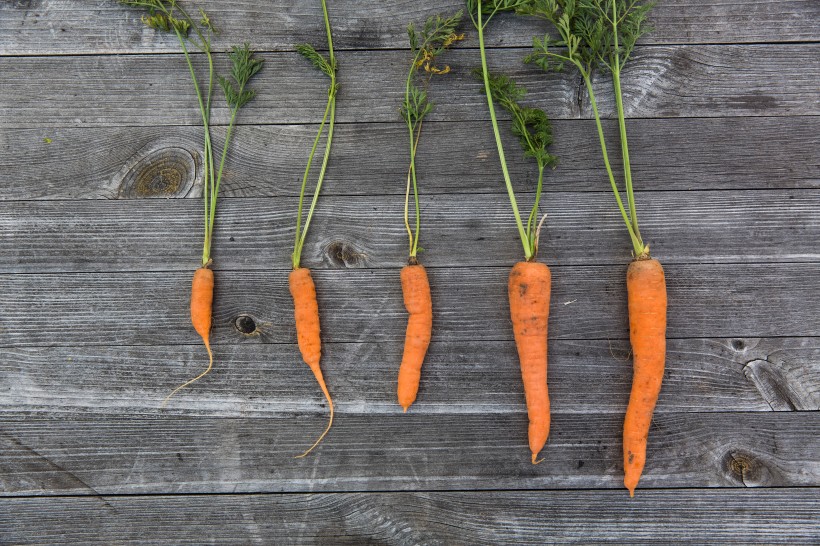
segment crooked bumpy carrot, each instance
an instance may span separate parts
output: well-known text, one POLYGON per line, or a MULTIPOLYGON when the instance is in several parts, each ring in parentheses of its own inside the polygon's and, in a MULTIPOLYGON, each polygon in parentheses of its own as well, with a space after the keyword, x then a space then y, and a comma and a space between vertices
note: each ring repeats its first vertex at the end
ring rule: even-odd
POLYGON ((654 259, 638 259, 631 263, 627 272, 628 305, 630 326, 630 338, 633 354, 633 383, 623 429, 624 483, 633 497, 645 464, 648 433, 653 413, 659 394, 665 366, 667 297, 664 272, 660 263, 654 259))
POLYGON ((297 457, 303 457, 310 453, 322 440, 330 430, 333 421, 334 409, 332 400, 324 380, 320 366, 321 354, 321 347, 319 313, 316 295, 316 290, 309 269, 300 267, 290 272, 289 279, 289 288, 294 302, 295 322, 299 349, 305 362, 313 373, 329 404, 330 416, 326 429, 310 448, 297 457))
POLYGON ((511 271, 509 278, 508 291, 515 342, 518 350, 529 421, 528 435, 533 464, 538 464, 537 456, 546 443, 549 434, 550 422, 550 406, 547 383, 547 347, 548 325, 551 284, 551 276, 549 268, 544 264, 536 262, 518 262, 511 271))
POLYGON ((409 315, 403 355, 398 378, 398 400, 405 412, 415 400, 417 395, 423 362, 430 343, 432 326, 432 303, 429 283, 425 268, 419 264, 405 266, 401 272, 401 280, 405 306, 409 315))
POLYGON ((193 277, 190 306, 191 320, 195 330, 202 338, 209 357, 209 364, 204 372, 174 389, 163 401, 162 406, 166 405, 170 398, 180 390, 200 379, 209 373, 213 366, 213 357, 209 342, 209 338, 212 322, 212 311, 214 284, 214 275, 212 270, 207 267, 202 267, 196 270, 193 277))

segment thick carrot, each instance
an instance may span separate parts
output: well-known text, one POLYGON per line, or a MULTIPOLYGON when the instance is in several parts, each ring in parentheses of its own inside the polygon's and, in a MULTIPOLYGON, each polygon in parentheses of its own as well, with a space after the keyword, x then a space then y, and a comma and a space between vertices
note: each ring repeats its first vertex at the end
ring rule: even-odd
POLYGON ((630 337, 633 354, 633 379, 631 393, 624 424, 623 441, 625 484, 632 496, 641 476, 645 464, 648 433, 653 413, 659 394, 664 371, 666 343, 665 339, 667 299, 664 272, 660 263, 654 259, 638 259, 631 263, 627 272, 628 303, 630 326, 630 337))
POLYGON ((309 366, 328 402, 330 411, 330 418, 326 429, 311 447, 298 457, 303 457, 310 453, 321 441, 329 431, 333 421, 334 409, 332 400, 324 380, 320 365, 321 351, 320 327, 318 306, 315 285, 312 279, 309 269, 300 267, 291 271, 289 278, 290 291, 294 302, 295 322, 299 349, 305 362, 309 366))
POLYGON ((399 372, 397 393, 399 402, 406 412, 410 405, 415 401, 418 391, 422 365, 431 340, 432 318, 432 303, 428 279, 425 268, 419 264, 405 266, 401 272, 401 281, 404 299, 404 304, 409 315, 402 361, 399 372))
POLYGON ((182 389, 203 377, 211 371, 213 364, 213 357, 209 342, 209 336, 212 323, 212 310, 214 283, 214 275, 212 270, 207 267, 201 267, 195 271, 192 284, 190 308, 191 320, 195 330, 202 338, 209 357, 209 363, 207 369, 199 375, 177 387, 164 399, 162 406, 166 405, 170 398, 182 389))
POLYGON ((537 456, 546 443, 549 434, 550 420, 550 407, 547 383, 547 342, 549 309, 551 286, 551 276, 549 268, 544 264, 536 262, 517 262, 510 272, 508 288, 511 316, 516 345, 518 350, 529 420, 529 446, 532 453, 532 464, 538 464, 537 456))

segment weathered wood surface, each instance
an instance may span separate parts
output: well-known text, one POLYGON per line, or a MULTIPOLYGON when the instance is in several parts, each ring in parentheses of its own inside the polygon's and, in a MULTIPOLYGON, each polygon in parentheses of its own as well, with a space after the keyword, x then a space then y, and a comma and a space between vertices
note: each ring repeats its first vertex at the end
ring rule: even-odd
MULTIPOLYGON (((139 22, 140 10, 122 8, 115 0, 84 2, 80 0, 13 0, 0 4, 0 54, 20 55, 81 53, 178 52, 178 44, 174 38, 143 27, 139 22)), ((644 43, 718 43, 763 42, 772 43, 817 40, 820 29, 820 9, 814 0, 772 0, 740 3, 729 0, 661 0, 653 12, 655 31, 644 39, 644 43)), ((279 0, 268 0, 263 3, 246 0, 204 0, 196 4, 204 7, 221 32, 214 43, 217 49, 224 50, 232 44, 250 40, 257 48, 265 50, 292 50, 295 43, 319 41, 324 34, 320 4, 279 0)), ((334 42, 338 49, 381 49, 407 46, 405 27, 409 22, 421 22, 429 15, 463 9, 464 3, 456 0, 428 0, 420 4, 398 0, 358 0, 354 2, 333 2, 329 7, 334 26, 334 42)), ((546 27, 542 22, 501 15, 489 33, 488 44, 495 46, 530 46, 532 36, 545 34, 546 27)), ((465 19, 464 30, 468 35, 465 46, 477 47, 477 39, 469 21, 465 19)))
MULTIPOLYGON (((44 274, 0 275, 0 347, 78 344, 156 345, 197 343, 198 337, 189 324, 190 272, 181 272, 44 274)), ((672 265, 665 267, 670 301, 668 338, 718 337, 820 336, 820 281, 816 263, 789 264, 728 264, 672 265)), ((396 269, 353 269, 349 270, 319 270, 314 273, 322 315, 323 340, 329 342, 401 341, 407 324, 396 269)), ((507 299, 508 267, 477 267, 473 268, 430 268, 435 321, 433 335, 439 341, 512 340, 507 299)), ((287 269, 275 270, 217 272, 212 340, 216 345, 243 342, 295 342, 291 300, 287 285, 287 269), (235 328, 236 319, 245 315, 255 318, 259 335, 247 340, 235 328)), ((550 339, 625 339, 628 335, 624 289, 626 264, 618 266, 586 266, 554 267, 550 327, 550 339)))
MULTIPOLYGON (((0 413, 25 410, 33 416, 157 416, 270 417, 278 414, 318 411, 322 399, 311 374, 302 364, 295 344, 239 344, 217 347, 216 370, 190 389, 181 391, 166 410, 159 410, 159 402, 175 387, 196 374, 205 366, 202 345, 17 347, 5 349, 0 364, 0 384, 7 387, 0 401, 0 413)), ((693 412, 820 411, 820 340, 815 338, 670 339, 663 389, 656 414, 693 412)), ((453 413, 520 414, 524 409, 515 347, 512 341, 433 342, 428 353, 419 398, 411 413, 425 415, 453 413)), ((551 342, 549 380, 552 408, 556 413, 623 414, 629 395, 631 372, 628 341, 559 340, 551 342)), ((400 412, 395 399, 396 368, 401 359, 402 343, 394 342, 326 343, 323 348, 326 377, 331 387, 339 418, 361 413, 394 415, 400 412)), ((244 316, 234 326, 254 335, 255 322, 244 316)))
MULTIPOLYGON (((221 418, 166 415, 158 418, 36 416, 26 412, 2 414, 0 482, 7 495, 276 492, 503 489, 623 489, 622 444, 623 413, 553 414, 549 441, 540 465, 532 465, 526 439, 527 419, 523 406, 518 412, 420 414, 396 410, 391 414, 337 414, 332 430, 313 457, 294 460, 326 426, 327 414, 318 412, 298 412, 266 418, 221 418)), ((659 413, 653 420, 647 466, 641 480, 642 488, 697 487, 776 487, 815 486, 820 480, 820 423, 815 412, 659 413)))
MULTIPOLYGON (((11 129, 0 131, 0 200, 63 199, 132 199, 200 196, 196 186, 201 179, 201 127, 160 127, 11 129)), ((820 116, 790 117, 787 123, 769 117, 629 119, 632 174, 637 188, 672 190, 715 190, 820 188, 820 116)), ((418 153, 418 170, 424 194, 497 193, 499 203, 507 201, 489 122, 478 121, 461 123, 431 122, 425 126, 418 153), (470 138, 454 138, 454 131, 470 138)), ((271 125, 238 127, 224 175, 222 197, 298 196, 302 173, 316 125, 271 125)), ((406 126, 399 123, 357 123, 338 126, 329 169, 322 195, 403 195, 407 169, 406 126)), ((559 167, 546 175, 545 191, 610 191, 592 120, 558 120, 553 123, 555 143, 550 150, 561 159, 559 167)), ((536 175, 533 161, 522 161, 515 137, 505 130, 503 136, 510 157, 509 170, 520 189, 532 189, 536 175)), ((609 148, 617 149, 617 122, 605 120, 609 148)), ((546 208, 559 203, 547 195, 546 208)), ((620 168, 620 159, 613 157, 613 169, 620 168)), ((216 143, 221 143, 222 131, 217 131, 216 143)))
MULTIPOLYGON (((624 106, 629 118, 651 118, 818 115, 820 111, 820 43, 780 45, 649 46, 638 49, 623 75, 624 106)), ((22 78, 5 78, 0 96, 0 128, 56 127, 133 126, 201 123, 195 96, 189 79, 169 75, 185 73, 186 67, 183 55, 155 55, 28 57, 0 57, 0 73, 27 74, 22 78)), ((339 52, 339 90, 337 118, 339 122, 395 122, 403 95, 408 61, 407 50, 339 52)), ((296 53, 267 53, 265 68, 253 82, 259 95, 242 110, 240 124, 290 124, 320 121, 327 92, 327 78, 296 53)), ((547 73, 522 61, 527 49, 495 50, 488 60, 491 70, 506 72, 530 90, 529 99, 555 118, 591 118, 592 110, 576 73, 547 73)), ((432 97, 440 103, 429 119, 455 121, 488 119, 486 100, 470 70, 480 63, 477 51, 457 50, 448 55, 453 71, 437 81, 432 97)), ((596 77, 596 96, 602 115, 608 118, 614 110, 610 78, 596 77)), ((226 124, 230 112, 221 100, 216 101, 212 119, 215 124, 226 124)), ((224 70, 226 61, 222 55, 217 60, 217 70, 224 70)))
MULTIPOLYGON (((483 95, 469 70, 479 62, 474 32, 447 57, 454 70, 430 90, 438 106, 420 142, 424 261, 430 267, 436 319, 418 403, 404 416, 394 401, 395 376, 406 322, 397 276, 406 253, 401 212, 408 139, 397 113, 407 61, 405 23, 461 5, 451 0, 332 2, 331 9, 340 62, 339 124, 325 191, 305 251, 305 263, 316 270, 324 340, 323 368, 339 412, 332 432, 310 459, 293 460, 325 426, 328 409, 297 351, 286 279, 295 197, 327 82, 291 50, 297 41, 324 43, 318 2, 202 1, 222 31, 216 50, 249 38, 266 59, 255 101, 243 112, 227 167, 216 237, 215 371, 161 409, 156 406, 170 389, 204 369, 205 353, 187 318, 190 276, 200 257, 201 132, 196 104, 176 42, 140 26, 137 13, 109 0, 13 0, 0 6, 0 542, 220 542, 450 544, 545 542, 817 542, 820 538, 820 327, 820 253, 820 4, 813 0, 661 0, 654 13, 655 32, 643 40, 623 80, 642 231, 666 267, 670 298, 667 371, 649 442, 649 461, 636 500, 623 493, 620 432, 631 376, 624 282, 629 245, 607 188, 587 98, 575 75, 547 75, 520 62, 541 24, 503 15, 488 34, 490 66, 515 76, 553 119, 560 167, 547 175, 541 257, 554 266, 549 368, 554 424, 543 464, 531 466, 526 445, 526 415, 506 301, 506 274, 521 254, 503 186, 483 95)), ((532 198, 534 171, 502 124, 512 173, 524 204, 532 198)), ((612 116, 610 82, 604 77, 595 80, 604 116, 612 116)), ((618 148, 615 123, 604 121, 612 151, 618 148)), ((213 122, 224 125, 227 111, 218 107, 213 122)))
POLYGON ((608 491, 572 492, 549 491, 529 492, 370 493, 299 495, 137 496, 50 499, 32 498, 0 500, 0 532, 16 545, 49 542, 116 544, 201 542, 206 536, 212 544, 258 543, 329 544, 454 545, 548 543, 679 543, 682 539, 696 543, 745 544, 813 543, 820 535, 820 490, 808 488, 795 490, 706 490, 694 489, 643 491, 632 500, 608 491))
MULTIPOLYGON (((199 228, 203 208, 200 199, 161 200, 104 201, 36 201, 7 203, 0 221, 0 273, 135 271, 191 271, 203 240, 199 228)), ((820 215, 820 190, 638 192, 639 214, 647 241, 665 265, 697 261, 712 263, 772 263, 820 261, 820 215), (790 228, 781 230, 783 210, 789 210, 790 228)), ((304 247, 303 264, 314 269, 381 268, 398 269, 407 263, 406 232, 402 217, 403 198, 396 196, 370 196, 364 205, 361 197, 324 197, 312 224, 317 235, 304 247)), ((484 195, 433 197, 423 200, 422 262, 429 267, 510 266, 524 256, 506 195, 484 195)), ((541 260, 556 266, 622 264, 629 254, 629 241, 611 193, 579 193, 553 192, 544 197, 539 215, 548 214, 539 243, 541 260)), ((227 199, 221 206, 213 256, 216 270, 288 268, 292 246, 294 214, 299 198, 227 199)), ((528 209, 534 195, 520 192, 519 205, 528 209)))

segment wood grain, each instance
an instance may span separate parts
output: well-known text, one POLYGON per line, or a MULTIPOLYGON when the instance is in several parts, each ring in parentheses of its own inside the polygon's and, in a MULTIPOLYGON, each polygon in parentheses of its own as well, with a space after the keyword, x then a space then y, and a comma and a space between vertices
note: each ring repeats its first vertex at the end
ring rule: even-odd
MULTIPOLYGON (((124 8, 112 0, 90 3, 74 0, 14 0, 0 4, 0 54, 15 55, 80 53, 85 54, 132 53, 136 51, 177 52, 179 47, 173 37, 146 29, 139 21, 140 10, 124 8)), ((644 39, 644 43, 693 43, 784 42, 818 40, 820 10, 813 0, 770 0, 739 4, 730 0, 661 0, 653 11, 651 19, 656 30, 644 39)), ((262 5, 249 0, 201 0, 194 4, 205 8, 221 32, 214 45, 222 51, 234 43, 250 40, 258 48, 265 50, 291 50, 294 43, 311 42, 324 43, 321 11, 317 3, 271 0, 262 5)), ((330 6, 335 46, 341 49, 407 48, 405 26, 412 21, 420 22, 430 15, 462 9, 464 3, 454 0, 428 0, 422 4, 395 0, 358 0, 354 2, 336 2, 330 6)), ((498 18, 488 34, 488 43, 494 46, 529 46, 533 35, 543 35, 547 26, 535 20, 504 15, 498 18)), ((478 39, 467 20, 463 28, 469 34, 464 46, 475 47, 478 39)))
MULTIPOLYGON (((550 437, 541 464, 532 466, 526 440, 527 416, 523 406, 519 412, 446 414, 337 414, 332 430, 310 458, 294 460, 325 427, 327 416, 323 410, 264 418, 227 418, 167 416, 159 418, 107 418, 39 417, 26 411, 0 417, 0 489, 5 495, 193 493, 502 489, 623 489, 621 433, 623 414, 553 414, 550 437)), ((818 486, 820 482, 820 422, 812 412, 664 413, 655 416, 650 432, 648 460, 640 485, 643 489, 678 487, 775 487, 818 486)))
MULTIPOLYGON (((5 349, 0 364, 0 384, 6 389, 0 400, 0 412, 26 411, 39 417, 122 417, 164 415, 231 417, 265 417, 320 410, 321 397, 312 376, 301 361, 295 345, 240 343, 216 349, 216 369, 189 389, 178 393, 164 412, 157 405, 175 387, 199 373, 206 363, 202 346, 94 346, 26 347, 5 349)), ((820 411, 820 340, 813 338, 670 339, 665 376, 656 414, 683 412, 820 411)), ((524 410, 518 358, 512 341, 433 342, 425 361, 418 400, 411 412, 436 420, 435 415, 452 413, 517 414, 524 410)), ((589 414, 604 413, 623 415, 629 395, 632 371, 628 341, 554 341, 550 345, 549 383, 552 412, 589 414)), ((323 347, 324 372, 340 414, 398 414, 395 386, 402 342, 325 343, 323 347)), ((256 322, 245 316, 234 325, 255 335, 256 322)))
MULTIPOLYGON (((178 200, 8 202, 0 219, 0 272, 151 271, 189 271, 202 245, 202 205, 199 199, 178 200)), ((643 236, 666 265, 682 263, 820 262, 816 241, 820 236, 820 190, 768 191, 637 192, 643 236), (779 229, 784 211, 788 211, 790 229, 779 229)), ((407 237, 402 218, 403 197, 372 197, 363 202, 362 197, 324 197, 312 224, 311 236, 303 251, 303 265, 313 268, 399 268, 407 262, 407 237)), ((511 266, 524 255, 506 195, 492 195, 440 196, 423 199, 422 262, 431 267, 511 266)), ((539 215, 548 214, 540 241, 540 260, 559 266, 623 263, 629 256, 628 236, 611 193, 553 193, 544 196, 539 215)), ((293 245, 295 198, 238 199, 225 200, 220 207, 213 254, 216 269, 262 270, 287 265, 293 245)), ((521 192, 518 204, 527 214, 534 195, 521 192)))
MULTIPOLYGON (((63 199, 105 199, 195 197, 194 185, 201 177, 201 128, 159 127, 12 129, 0 132, 0 200, 63 199)), ((644 190, 699 190, 820 188, 820 116, 768 117, 637 119, 628 121, 632 171, 636 186, 644 190)), ((235 133, 220 192, 222 197, 298 196, 303 168, 316 129, 314 125, 241 126, 235 133)), ((430 122, 425 126, 418 153, 418 170, 423 194, 504 193, 490 124, 478 121, 458 123, 430 122)), ((339 125, 322 195, 403 195, 408 149, 406 126, 398 123, 361 123, 339 125)), ((559 157, 560 165, 547 175, 545 191, 609 191, 594 122, 590 120, 556 120, 553 124, 555 142, 550 151, 559 157)), ((536 176, 532 160, 524 160, 506 122, 501 123, 511 175, 521 188, 531 187, 536 176)), ((617 123, 605 119, 609 149, 617 150, 617 123)), ((217 147, 222 141, 223 129, 215 130, 217 147)), ((613 155, 613 169, 620 170, 620 160, 613 155)))
MULTIPOLYGON (((109 345, 116 344, 141 345, 198 344, 199 340, 189 323, 190 272, 0 275, 0 347, 87 344, 109 345)), ((715 337, 820 336, 820 327, 814 318, 820 314, 820 280, 815 263, 787 264, 741 264, 668 265, 666 269, 669 303, 668 338, 715 337)), ((406 320, 398 280, 398 269, 315 270, 324 342, 398 341, 404 338, 406 320)), ((477 267, 473 268, 429 268, 435 315, 433 337, 438 341, 512 340, 506 291, 509 267, 477 267)), ((292 303, 287 287, 287 269, 267 271, 217 271, 212 342, 218 344, 244 342, 294 342, 292 303), (247 340, 234 327, 239 316, 250 315, 260 326, 259 335, 247 340)), ((553 286, 550 339, 624 339, 628 332, 624 289, 626 262, 621 265, 553 267, 553 286)))
POLYGON ((371 543, 398 545, 427 544, 439 545, 512 544, 549 542, 562 543, 610 542, 660 544, 680 541, 682 537, 694 543, 755 544, 811 543, 820 535, 819 489, 808 488, 795 490, 642 490, 633 500, 616 491, 579 491, 499 492, 290 494, 197 496, 136 496, 85 498, 41 498, 1 499, 0 533, 16 544, 50 542, 140 544, 205 540, 215 544, 286 542, 290 544, 330 543, 350 546, 371 543))
MULTIPOLYGON (((689 46, 646 46, 637 51, 622 76, 625 112, 629 118, 650 118, 819 115, 820 109, 820 44, 792 44, 773 47, 762 45, 689 46)), ((201 121, 193 88, 186 74, 183 55, 130 55, 110 56, 0 57, 0 72, 26 74, 25 78, 7 78, 0 92, 0 126, 7 128, 178 125, 198 125, 201 121)), ((326 78, 296 53, 266 53, 265 67, 253 81, 259 95, 243 109, 239 124, 283 124, 319 122, 326 97, 326 78)), ((338 122, 395 122, 404 91, 408 52, 392 51, 348 51, 339 53, 338 122)), ((529 89, 530 102, 544 108, 552 118, 591 118, 592 112, 576 74, 547 74, 535 67, 521 63, 527 49, 502 49, 489 56, 490 70, 509 74, 529 89)), ((439 103, 430 120, 464 121, 488 119, 486 101, 470 71, 479 63, 477 51, 452 51, 449 59, 454 71, 437 81, 431 98, 439 103)), ((610 117, 614 110, 610 79, 601 76, 596 79, 596 96, 603 117, 610 117)), ((227 123, 229 112, 220 99, 215 104, 212 120, 215 125, 227 123)), ((225 57, 218 57, 217 71, 225 72, 225 57)), ((198 58, 197 65, 204 69, 204 59, 198 58)))

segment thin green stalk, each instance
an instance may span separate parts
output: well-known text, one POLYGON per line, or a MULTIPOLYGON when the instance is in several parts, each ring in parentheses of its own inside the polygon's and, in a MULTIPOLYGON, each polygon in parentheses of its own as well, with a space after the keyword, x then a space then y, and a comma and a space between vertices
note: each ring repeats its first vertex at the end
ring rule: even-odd
MULTIPOLYGON (((335 115, 335 92, 334 92, 330 110, 330 117, 328 125, 328 134, 322 164, 311 204, 306 218, 302 235, 299 245, 299 256, 297 256, 297 260, 300 258, 301 252, 312 217, 316 206, 327 167, 329 159, 334 129, 335 115)), ((335 87, 335 78, 332 78, 333 84, 335 87)), ((298 260, 295 265, 298 267, 298 260)))
POLYGON ((410 257, 415 258, 417 254, 420 230, 420 209, 415 162, 415 157, 422 126, 422 121, 420 121, 418 125, 418 131, 415 143, 413 147, 411 162, 411 173, 414 196, 415 216, 415 235, 412 248, 411 247, 410 257))
POLYGON ((638 239, 641 240, 637 217, 636 207, 634 195, 629 154, 628 147, 623 104, 618 64, 619 62, 616 57, 616 69, 612 71, 613 77, 613 85, 615 89, 615 93, 620 135, 625 181, 628 203, 633 230, 638 239))
POLYGON ((617 204, 627 228, 637 257, 644 253, 644 247, 641 240, 634 232, 630 218, 625 210, 609 160, 603 129, 597 105, 589 74, 580 66, 578 66, 586 85, 595 119, 602 153, 606 169, 617 204))
POLYGON ((493 130, 496 142, 503 174, 510 201, 512 206, 518 230, 524 250, 525 258, 528 262, 533 256, 529 243, 528 238, 523 226, 507 166, 493 102, 491 90, 488 75, 488 67, 486 57, 483 30, 481 0, 478 0, 478 8, 477 12, 478 20, 476 25, 478 32, 480 53, 483 77, 493 130))
POLYGON ((302 216, 304 197, 310 170, 320 140, 324 132, 324 128, 327 122, 331 106, 331 97, 329 96, 320 126, 312 145, 308 158, 307 166, 304 172, 297 209, 297 220, 293 258, 294 268, 298 268, 297 251, 300 251, 300 245, 302 229, 302 216))
POLYGON ((329 62, 332 69, 329 74, 331 79, 328 95, 328 101, 320 128, 311 150, 303 179, 297 213, 297 220, 296 239, 292 256, 292 264, 294 269, 299 268, 302 250, 308 230, 317 202, 328 164, 335 122, 335 104, 337 88, 335 68, 336 64, 332 38, 332 34, 326 0, 321 0, 323 15, 328 43, 329 57, 329 62), (318 144, 326 124, 328 125, 328 131, 322 163, 311 203, 303 228, 302 225, 302 212, 307 179, 318 144))
POLYGON ((545 167, 540 161, 538 164, 539 171, 535 197, 533 206, 527 222, 527 236, 530 243, 533 254, 535 256, 536 248, 536 238, 533 230, 535 229, 537 220, 537 214, 542 192, 543 178, 545 167))

